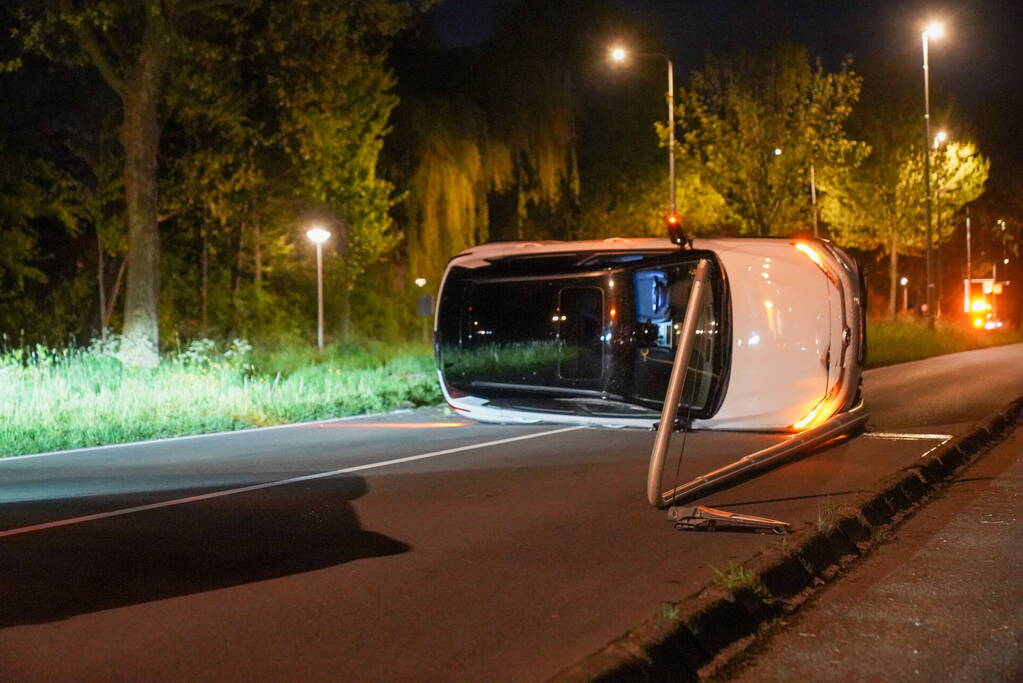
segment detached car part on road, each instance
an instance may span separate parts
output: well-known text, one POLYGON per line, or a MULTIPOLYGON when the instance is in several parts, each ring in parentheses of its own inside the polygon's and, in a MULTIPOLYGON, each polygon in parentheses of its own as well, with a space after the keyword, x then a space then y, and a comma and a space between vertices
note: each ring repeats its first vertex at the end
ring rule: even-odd
POLYGON ((865 299, 859 266, 842 251, 827 241, 748 238, 697 240, 686 250, 662 238, 614 238, 602 241, 490 243, 467 250, 451 260, 442 281, 435 324, 435 351, 440 382, 446 401, 460 415, 483 422, 577 424, 613 427, 653 427, 659 418, 697 263, 703 258, 710 262, 710 281, 702 300, 677 417, 693 429, 803 432, 855 407, 865 353, 865 299))

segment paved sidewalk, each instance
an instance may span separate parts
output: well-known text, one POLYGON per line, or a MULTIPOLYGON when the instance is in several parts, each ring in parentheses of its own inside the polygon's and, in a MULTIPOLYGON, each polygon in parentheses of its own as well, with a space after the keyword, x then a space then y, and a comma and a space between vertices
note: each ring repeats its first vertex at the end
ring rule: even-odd
POLYGON ((895 530, 895 537, 859 563, 756 646, 747 663, 732 674, 739 681, 1023 681, 1023 429, 1018 428, 1011 437, 963 472, 933 500, 895 530))

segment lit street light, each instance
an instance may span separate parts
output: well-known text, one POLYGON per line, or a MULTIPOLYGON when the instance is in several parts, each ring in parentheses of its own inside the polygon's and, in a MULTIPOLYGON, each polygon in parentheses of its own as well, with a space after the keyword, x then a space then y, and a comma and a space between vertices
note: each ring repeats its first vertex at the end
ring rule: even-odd
POLYGON ((317 333, 317 342, 318 350, 322 353, 324 345, 324 321, 323 286, 322 246, 331 237, 331 233, 319 226, 316 226, 306 232, 306 237, 316 245, 317 277, 318 324, 317 333))
MULTIPOLYGON (((940 198, 941 184, 939 182, 934 191, 935 230, 937 235, 936 245, 937 257, 937 275, 936 282, 937 288, 936 315, 941 318, 942 311, 943 291, 942 287, 943 279, 942 236, 942 230, 940 198)), ((941 130, 934 136, 933 145, 933 150, 937 151, 948 139, 947 131, 941 130)), ((938 174, 941 178, 940 168, 944 165, 940 163, 938 174)))
POLYGON ((924 99, 925 110, 924 115, 924 151, 925 201, 926 209, 925 213, 926 227, 926 295, 928 322, 929 327, 933 330, 935 318, 934 293, 934 286, 932 266, 932 233, 930 171, 931 139, 929 113, 929 68, 928 51, 930 38, 939 39, 944 33, 944 26, 937 22, 932 22, 924 30, 921 36, 923 61, 924 99))
MULTIPOLYGON (((636 53, 636 57, 656 57, 663 58, 667 63, 668 95, 668 124, 669 140, 668 144, 669 180, 669 216, 675 216, 677 211, 676 202, 674 146, 675 142, 673 62, 667 56, 659 53, 636 53)), ((613 63, 620 64, 626 63, 630 56, 629 52, 624 46, 614 45, 609 50, 608 56, 613 63)))
POLYGON ((904 276, 900 278, 899 283, 902 286, 903 312, 908 312, 908 288, 907 286, 909 281, 907 277, 904 276))

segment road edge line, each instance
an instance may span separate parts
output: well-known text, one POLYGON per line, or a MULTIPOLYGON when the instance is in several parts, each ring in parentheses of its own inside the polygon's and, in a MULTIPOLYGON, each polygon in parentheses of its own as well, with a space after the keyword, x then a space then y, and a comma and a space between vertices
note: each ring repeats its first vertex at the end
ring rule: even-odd
POLYGON ((694 681, 708 678, 752 643, 762 626, 792 612, 846 568, 884 541, 884 535, 927 501, 934 488, 993 448, 1023 423, 1023 395, 987 419, 976 423, 965 433, 924 454, 917 462, 882 478, 871 491, 840 507, 826 528, 801 530, 740 564, 749 578, 745 586, 730 591, 711 583, 678 603, 663 604, 660 615, 644 622, 551 678, 551 682, 658 680, 694 681))
POLYGON ((583 426, 571 426, 558 429, 522 435, 397 458, 355 465, 349 467, 314 473, 227 489, 217 490, 191 496, 113 510, 0 531, 0 538, 24 534, 142 512, 192 503, 223 497, 321 479, 411 462, 467 451, 583 429, 583 426))
POLYGON ((212 437, 220 437, 257 432, 297 428, 318 425, 352 421, 365 418, 382 417, 413 412, 422 409, 442 407, 442 403, 430 405, 416 406, 412 408, 401 408, 389 411, 320 419, 306 422, 296 422, 277 425, 243 427, 238 429, 156 438, 137 441, 129 441, 59 450, 9 456, 0 456, 0 463, 17 460, 62 455, 99 450, 158 444, 212 437))

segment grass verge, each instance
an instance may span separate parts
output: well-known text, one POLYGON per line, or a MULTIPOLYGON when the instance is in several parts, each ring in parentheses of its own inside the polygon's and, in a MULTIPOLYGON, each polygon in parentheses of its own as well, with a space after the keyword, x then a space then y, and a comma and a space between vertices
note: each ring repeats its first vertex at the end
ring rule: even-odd
POLYGON ((928 329, 926 322, 903 319, 893 321, 872 319, 867 324, 868 342, 867 367, 878 367, 956 352, 995 346, 1023 341, 1023 335, 1014 330, 978 330, 959 324, 938 322, 934 330, 928 329))
POLYGON ((117 339, 82 348, 54 351, 41 347, 0 352, 0 457, 156 438, 223 431, 376 412, 400 407, 433 404, 441 399, 430 353, 424 345, 397 346, 368 343, 327 347, 322 355, 313 350, 291 349, 255 352, 240 340, 221 350, 211 340, 199 340, 165 357, 157 369, 124 367, 117 359, 117 339))
MULTIPOLYGON (((114 337, 82 349, 51 350, 43 347, 0 350, 0 457, 65 449, 348 416, 437 403, 441 398, 427 345, 394 345, 366 342, 328 346, 322 354, 309 347, 255 350, 240 339, 222 348, 210 340, 197 340, 165 356, 158 369, 127 368, 117 359, 118 339, 114 337)), ((930 331, 922 322, 872 320, 868 326, 868 367, 876 367, 948 353, 1022 341, 1019 332, 974 330, 945 323, 930 331)))

